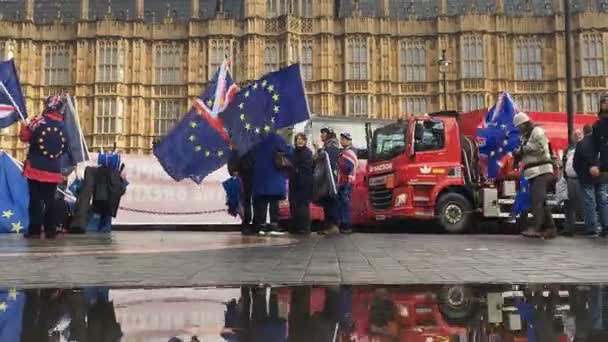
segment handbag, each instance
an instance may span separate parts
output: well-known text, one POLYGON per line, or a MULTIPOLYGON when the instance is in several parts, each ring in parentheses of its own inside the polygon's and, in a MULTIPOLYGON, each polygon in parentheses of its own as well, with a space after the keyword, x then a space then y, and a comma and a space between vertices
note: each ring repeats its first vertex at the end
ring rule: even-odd
POLYGON ((275 153, 274 160, 274 164, 277 169, 281 171, 289 171, 293 169, 294 167, 292 163, 283 151, 278 151, 275 153))

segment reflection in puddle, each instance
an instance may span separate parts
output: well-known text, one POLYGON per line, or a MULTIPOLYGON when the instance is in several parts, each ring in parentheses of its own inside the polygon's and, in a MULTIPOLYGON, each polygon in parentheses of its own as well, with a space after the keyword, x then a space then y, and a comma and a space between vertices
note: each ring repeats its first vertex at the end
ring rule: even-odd
POLYGON ((232 341, 272 342, 287 341, 306 342, 384 341, 443 342, 608 341, 607 291, 604 286, 510 285, 431 286, 344 286, 252 287, 230 288, 113 289, 101 288, 24 290, 8 289, 0 291, 0 342, 33 342, 56 341, 100 342, 133 341, 159 342, 232 341))

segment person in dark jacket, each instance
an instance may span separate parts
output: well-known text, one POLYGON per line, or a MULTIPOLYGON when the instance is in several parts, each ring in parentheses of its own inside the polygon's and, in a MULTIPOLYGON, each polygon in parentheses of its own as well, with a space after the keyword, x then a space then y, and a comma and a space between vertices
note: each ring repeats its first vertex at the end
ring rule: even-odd
POLYGON ((593 132, 592 136, 593 146, 596 154, 599 154, 599 160, 597 165, 593 166, 590 172, 595 177, 600 177, 601 184, 608 184, 608 94, 605 94, 600 101, 600 109, 598 115, 599 119, 593 126, 593 132))
POLYGON ((265 233, 276 232, 281 231, 278 225, 279 215, 279 201, 284 200, 286 196, 287 180, 285 170, 279 170, 275 164, 275 157, 278 152, 282 152, 290 156, 292 152, 282 137, 276 134, 272 134, 267 137, 254 148, 254 152, 255 161, 253 169, 253 179, 252 194, 254 210, 253 226, 253 232, 257 233, 261 231, 265 233), (268 210, 270 214, 270 226, 266 226, 267 214, 268 210))
POLYGON ((599 134, 596 123, 592 134, 584 137, 582 141, 577 144, 573 161, 573 165, 581 185, 583 197, 584 214, 584 218, 586 229, 586 235, 593 236, 604 234, 608 228, 608 209, 607 188, 608 184, 602 182, 600 173, 601 167, 601 160, 598 159, 596 140, 595 134, 599 134))
MULTIPOLYGON (((337 185, 338 177, 338 161, 340 153, 340 146, 335 132, 329 128, 323 128, 321 131, 321 139, 324 145, 319 152, 325 152, 329 157, 329 161, 334 181, 337 185)), ((321 234, 339 234, 339 214, 338 201, 337 197, 328 196, 321 201, 323 206, 325 225, 324 230, 319 233, 321 234)))
POLYGON ((290 212, 292 220, 291 228, 293 233, 298 234, 309 234, 311 229, 310 225, 311 221, 309 208, 312 199, 313 177, 313 156, 312 152, 307 146, 307 139, 306 135, 302 133, 298 133, 294 139, 295 150, 292 159, 294 168, 291 173, 289 179, 289 196, 290 212))
POLYGON ((253 178, 254 156, 254 150, 251 150, 238 158, 239 153, 235 150, 231 158, 228 163, 228 170, 230 175, 237 176, 240 178, 242 186, 242 196, 243 214, 241 226, 241 233, 244 235, 249 235, 253 232, 251 228, 253 216, 252 199, 253 178))
POLYGON ((50 96, 45 101, 45 108, 42 114, 28 123, 23 120, 20 135, 20 141, 30 144, 27 159, 24 164, 23 173, 28 182, 30 195, 29 212, 29 226, 28 231, 25 235, 26 238, 39 238, 43 223, 45 230, 45 237, 50 240, 56 236, 57 217, 52 209, 58 185, 64 180, 61 171, 61 158, 69 146, 64 126, 63 105, 60 96, 50 96))

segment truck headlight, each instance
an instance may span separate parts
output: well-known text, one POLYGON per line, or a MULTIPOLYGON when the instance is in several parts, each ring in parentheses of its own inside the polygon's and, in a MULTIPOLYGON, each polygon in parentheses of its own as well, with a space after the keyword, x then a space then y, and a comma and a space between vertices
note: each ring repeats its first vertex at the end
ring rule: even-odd
POLYGON ((393 206, 398 207, 403 206, 406 204, 407 198, 407 194, 403 193, 401 194, 399 194, 395 199, 395 205, 393 206))

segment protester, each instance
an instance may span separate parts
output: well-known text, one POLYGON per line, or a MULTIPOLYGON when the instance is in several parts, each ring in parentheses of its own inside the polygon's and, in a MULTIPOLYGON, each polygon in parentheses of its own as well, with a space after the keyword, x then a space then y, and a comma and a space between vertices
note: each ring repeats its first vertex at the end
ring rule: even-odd
POLYGON ((604 228, 608 227, 608 201, 606 198, 606 184, 602 184, 599 172, 597 168, 599 162, 594 142, 595 138, 593 128, 592 133, 586 134, 582 141, 578 143, 573 160, 573 165, 578 177, 582 191, 585 227, 586 227, 585 235, 592 237, 602 233, 604 228), (600 221, 598 221, 598 213, 600 221))
POLYGON ((29 216, 30 221, 28 231, 24 236, 28 238, 40 238, 43 223, 46 239, 54 239, 57 233, 58 218, 54 211, 54 203, 57 187, 63 180, 61 169, 61 157, 66 152, 68 143, 63 121, 63 103, 60 96, 50 96, 45 101, 45 108, 42 114, 28 123, 23 120, 20 135, 21 141, 29 144, 29 149, 23 170, 24 177, 27 178, 30 193, 29 216))
POLYGON ((241 233, 244 235, 248 235, 252 234, 252 230, 251 226, 253 217, 252 212, 252 205, 253 169, 254 163, 253 150, 250 151, 239 157, 239 152, 234 150, 231 158, 228 162, 228 169, 231 176, 239 177, 242 186, 241 197, 241 204, 243 208, 241 227, 241 233))
MULTIPOLYGON (((582 130, 576 128, 571 138, 571 144, 564 155, 563 170, 563 177, 565 178, 567 185, 566 220, 566 225, 562 235, 567 236, 572 236, 575 231, 575 227, 577 219, 583 211, 582 198, 582 191, 573 162, 577 143, 583 139, 584 135, 582 130)), ((590 131, 592 127, 586 125, 584 130, 590 131)))
POLYGON ((351 199, 358 166, 358 161, 357 154, 352 144, 352 137, 350 133, 341 133, 340 138, 340 143, 343 148, 339 156, 338 169, 338 202, 340 217, 340 232, 344 234, 352 233, 351 220, 351 199))
POLYGON ((279 216, 279 201, 285 199, 286 195, 286 174, 287 170, 281 170, 276 164, 277 153, 283 153, 290 156, 291 151, 282 137, 276 134, 271 134, 256 146, 254 153, 255 161, 253 169, 253 183, 252 192, 254 212, 253 225, 253 229, 252 233, 281 233, 284 231, 278 226, 279 216), (268 211, 270 214, 270 225, 266 224, 268 211))
MULTIPOLYGON (((321 131, 321 139, 324 145, 319 152, 317 156, 322 156, 325 152, 329 158, 329 165, 331 169, 331 173, 333 177, 333 181, 337 183, 338 160, 340 152, 339 144, 335 132, 329 128, 323 128, 321 131)), ((325 223, 324 230, 318 232, 323 235, 326 234, 339 234, 339 230, 338 226, 339 222, 338 201, 336 197, 331 195, 328 195, 320 201, 323 207, 325 223)))
MULTIPOLYGON (((606 208, 606 203, 608 203, 608 94, 605 94, 600 100, 600 108, 598 114, 599 119, 593 126, 593 132, 592 136, 593 140, 594 153, 598 156, 598 164, 591 167, 590 173, 594 177, 598 177, 598 183, 596 191, 597 195, 595 195, 600 197, 598 201, 604 204, 598 208, 600 208, 600 216, 607 213, 602 211, 602 208, 606 208)), ((606 221, 603 221, 604 224, 602 228, 603 230, 601 235, 605 236, 607 227, 606 225, 606 221)))
POLYGON ((548 189, 554 181, 554 168, 547 137, 543 129, 533 123, 527 114, 520 112, 514 116, 513 123, 521 132, 522 140, 521 148, 515 152, 516 158, 520 158, 523 165, 523 176, 530 182, 531 202, 531 211, 533 215, 533 225, 526 230, 522 234, 527 237, 555 238, 556 234, 556 227, 552 217, 550 209, 546 203, 546 197, 548 189))
POLYGON ((298 133, 294 139, 295 148, 292 160, 294 169, 291 173, 289 180, 289 198, 290 210, 292 221, 291 228, 293 233, 300 234, 309 234, 311 230, 310 205, 312 199, 313 179, 313 156, 312 152, 307 146, 307 139, 306 135, 302 133, 298 133))

